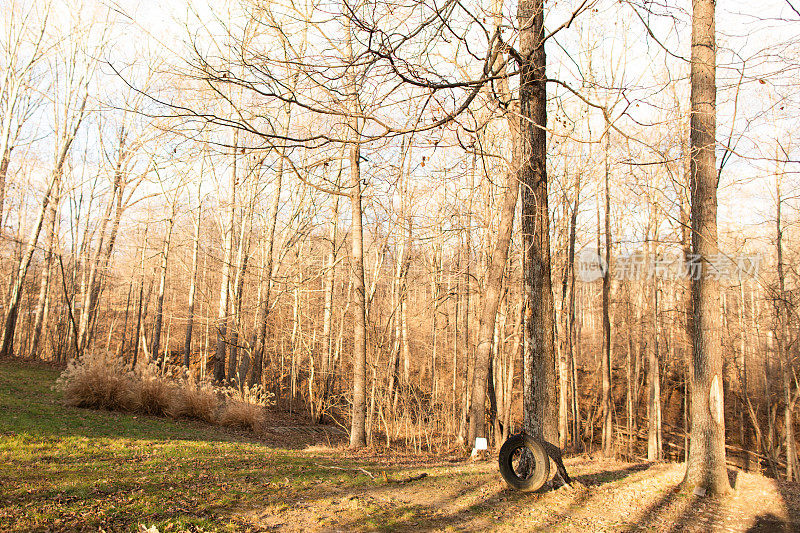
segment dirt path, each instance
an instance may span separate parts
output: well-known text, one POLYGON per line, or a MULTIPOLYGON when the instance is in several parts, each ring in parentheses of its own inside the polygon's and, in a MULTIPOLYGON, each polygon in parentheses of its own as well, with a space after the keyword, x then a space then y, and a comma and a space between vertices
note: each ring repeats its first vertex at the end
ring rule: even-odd
MULTIPOLYGON (((674 491, 684 472, 681 464, 636 464, 572 459, 567 461, 567 467, 578 482, 573 487, 535 494, 522 494, 508 490, 500 479, 494 462, 407 468, 392 472, 388 482, 378 471, 376 479, 356 488, 349 485, 314 487, 296 493, 282 505, 246 511, 242 518, 256 528, 283 531, 356 531, 368 530, 417 531, 612 531, 627 532, 638 531, 701 532, 800 531, 800 506, 797 501, 798 485, 781 483, 756 475, 739 473, 735 495, 722 499, 700 498, 674 491), (409 477, 424 472, 429 475, 424 479, 405 483, 392 482, 392 478, 409 477)), ((355 470, 352 476, 367 476, 355 470)))

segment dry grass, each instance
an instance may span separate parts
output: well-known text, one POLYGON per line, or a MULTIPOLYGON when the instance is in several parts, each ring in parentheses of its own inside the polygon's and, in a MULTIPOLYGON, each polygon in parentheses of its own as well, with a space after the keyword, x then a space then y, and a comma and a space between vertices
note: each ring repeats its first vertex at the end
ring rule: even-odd
POLYGON ((186 380, 182 387, 177 388, 166 414, 171 417, 176 418, 185 418, 201 420, 212 424, 217 422, 218 403, 217 395, 212 387, 206 383, 198 385, 191 380, 186 380))
POLYGON ((262 432, 265 426, 266 416, 264 406, 256 404, 238 400, 229 399, 225 404, 220 413, 219 422, 221 425, 233 427, 246 428, 256 433, 262 432))
POLYGON ((170 409, 171 404, 176 394, 176 388, 166 380, 158 376, 149 375, 151 376, 143 376, 139 379, 132 380, 130 386, 129 398, 130 410, 139 413, 158 416, 166 415, 170 409))
POLYGON ((79 362, 71 363, 58 380, 57 384, 63 389, 65 403, 69 406, 123 411, 130 410, 131 380, 123 365, 112 358, 107 358, 92 354, 86 356, 79 362))
POLYGON ((71 406, 132 412, 157 416, 165 416, 200 420, 208 423, 248 429, 256 433, 263 433, 266 422, 266 407, 273 404, 272 395, 261 387, 216 387, 207 382, 197 383, 182 369, 172 369, 169 375, 162 375, 155 365, 142 365, 133 370, 128 370, 123 362, 110 355, 87 354, 78 362, 72 363, 57 381, 64 393, 66 403, 71 406))

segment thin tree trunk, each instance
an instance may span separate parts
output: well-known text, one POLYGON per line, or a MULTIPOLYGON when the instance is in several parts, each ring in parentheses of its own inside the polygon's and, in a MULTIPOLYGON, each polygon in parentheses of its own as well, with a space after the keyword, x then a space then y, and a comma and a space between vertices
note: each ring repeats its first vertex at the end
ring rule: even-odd
MULTIPOLYGON (((270 309, 274 259, 274 241, 283 183, 284 159, 285 153, 283 148, 279 148, 279 157, 276 170, 274 194, 270 206, 267 219, 267 228, 264 236, 265 246, 262 268, 266 280, 262 291, 264 291, 258 312, 258 324, 254 333, 254 339, 252 343, 254 347, 252 364, 253 368, 250 379, 250 386, 261 384, 266 344, 266 334, 270 309)), ((291 115, 287 113, 287 122, 284 132, 288 131, 291 115)))
POLYGON ((612 356, 611 323, 610 319, 611 261, 611 252, 612 246, 610 222, 610 190, 609 185, 610 169, 608 160, 610 147, 610 131, 606 131, 606 143, 604 159, 605 163, 604 189, 605 193, 605 256, 602 289, 603 337, 602 372, 602 387, 603 391, 602 406, 602 452, 605 457, 611 457, 613 453, 613 427, 612 423, 613 407, 612 356))
POLYGON ((228 327, 228 314, 234 241, 234 229, 236 214, 236 191, 238 183, 236 168, 236 154, 238 143, 238 130, 235 130, 233 135, 232 166, 230 176, 228 207, 229 214, 228 223, 225 228, 224 253, 220 286, 220 294, 217 315, 217 338, 213 369, 214 381, 218 383, 224 382, 226 378, 227 331, 228 327))
POLYGON ((125 347, 127 336, 128 322, 130 310, 131 296, 133 292, 133 278, 129 282, 128 290, 126 300, 125 311, 121 337, 116 355, 117 359, 127 365, 128 361, 125 351, 125 347))
POLYGON ((137 307, 137 319, 135 333, 134 353, 132 359, 131 368, 135 369, 137 364, 139 347, 141 337, 140 333, 142 329, 144 295, 145 273, 145 260, 147 245, 147 235, 150 224, 146 224, 145 227, 142 246, 140 262, 140 276, 139 293, 137 307))
MULTIPOLYGON (((468 427, 468 415, 470 411, 470 385, 472 381, 474 364, 470 355, 470 305, 472 281, 471 269, 472 259, 471 235, 472 229, 473 196, 471 192, 468 205, 466 225, 467 231, 463 232, 464 240, 464 255, 465 261, 463 278, 464 292, 460 319, 462 334, 461 340, 462 344, 461 348, 464 360, 463 367, 463 379, 462 383, 463 391, 458 433, 456 439, 459 445, 464 446, 468 427)), ((474 191, 477 153, 474 152, 470 177, 470 191, 474 191)))
MULTIPOLYGON (((350 449, 360 448, 366 446, 366 300, 363 249, 363 234, 362 189, 360 169, 360 125, 357 116, 359 101, 355 67, 351 66, 346 73, 346 88, 349 100, 351 116, 349 124, 353 141, 349 148, 350 182, 350 196, 352 213, 351 232, 351 276, 353 291, 353 400, 351 418, 350 449)), ((346 54, 349 61, 353 61, 354 55, 352 43, 353 39, 349 18, 346 23, 346 54)))
MULTIPOLYGON (((574 207, 570 215, 567 242, 567 256, 562 279, 561 303, 560 340, 558 346, 559 412, 559 447, 565 448, 569 439, 570 428, 569 423, 569 360, 572 354, 572 341, 570 332, 572 327, 571 320, 575 317, 572 308, 573 300, 572 291, 574 287, 574 268, 575 226, 578 208, 574 207)), ((576 172, 575 195, 576 204, 579 196, 579 172, 576 172)), ((564 202, 567 203, 566 193, 564 202)))
POLYGON ((244 281, 249 255, 249 237, 250 223, 252 219, 253 207, 251 203, 248 207, 241 224, 238 242, 236 265, 236 272, 233 284, 233 316, 227 376, 229 380, 237 379, 237 386, 241 387, 243 383, 242 371, 246 372, 250 362, 246 349, 240 362, 239 357, 239 338, 242 327, 241 312, 244 281))
MULTIPOLYGON (((322 422, 333 383, 334 375, 332 371, 333 367, 332 360, 334 348, 333 327, 333 311, 336 274, 337 246, 337 230, 339 214, 339 196, 335 196, 329 234, 330 244, 326 261, 324 281, 323 335, 324 353, 322 364, 321 377, 323 384, 323 390, 318 402, 318 410, 315 417, 318 422, 322 422)), ((341 166, 338 174, 341 175, 341 166)))
POLYGON ((40 288, 38 296, 31 342, 29 349, 29 359, 36 359, 43 328, 46 327, 50 302, 49 293, 50 281, 52 273, 52 266, 56 233, 58 224, 58 208, 60 201, 60 188, 58 183, 54 192, 54 197, 49 206, 49 221, 47 241, 45 251, 45 260, 42 269, 42 274, 40 282, 40 288))
POLYGON ((509 172, 503 199, 500 222, 497 233, 497 239, 485 281, 485 292, 479 324, 475 355, 475 368, 473 380, 469 432, 467 442, 473 446, 477 437, 486 437, 485 424, 485 406, 488 372, 497 312, 501 297, 502 282, 505 270, 512 233, 520 181, 518 176, 513 172, 509 172))
MULTIPOLYGON (((155 361, 159 361, 159 357, 161 333, 163 318, 163 305, 166 287, 166 280, 170 243, 176 214, 174 209, 168 224, 167 234, 164 243, 161 261, 156 313, 153 328, 151 351, 151 356, 155 361)), ((160 364, 167 365, 166 356, 160 364)))
POLYGON ((789 330, 788 326, 789 312, 789 305, 785 288, 785 282, 783 252, 782 204, 781 185, 780 177, 776 177, 776 198, 777 202, 776 219, 776 246, 777 252, 778 296, 777 300, 778 312, 777 344, 781 367, 784 402, 784 420, 786 463, 786 479, 793 482, 800 474, 798 466, 798 461, 793 417, 794 401, 792 393, 791 366, 789 330))
POLYGON ((3 152, 2 157, 0 160, 0 236, 3 232, 3 220, 5 200, 6 180, 7 173, 10 162, 11 151, 10 148, 6 148, 3 152))
POLYGON ((197 216, 194 229, 192 256, 192 263, 188 296, 187 309, 187 319, 184 344, 184 351, 183 364, 189 370, 191 360, 193 329, 194 321, 195 299, 197 277, 200 234, 200 230, 202 218, 202 208, 201 187, 202 181, 198 179, 198 195, 197 216))
POLYGON ((51 177, 42 202, 38 217, 28 238, 25 251, 19 261, 16 275, 10 293, 4 322, 0 347, 0 358, 9 358, 13 353, 13 347, 20 301, 21 301, 24 283, 36 246, 53 190, 60 177, 60 173, 54 172, 51 177))
POLYGON ((648 369, 648 443, 647 460, 652 461, 657 461, 662 459, 663 448, 662 443, 662 434, 660 378, 660 359, 659 354, 660 346, 658 313, 659 315, 658 280, 654 278, 653 297, 653 327, 654 331, 652 348, 649 352, 648 369))
POLYGON ((2 339, 0 343, 0 358, 7 358, 12 355, 19 305, 25 280, 37 243, 52 194, 60 181, 63 168, 71 146, 85 115, 85 108, 88 98, 88 94, 84 96, 71 128, 62 141, 42 202, 39 212, 28 239, 24 252, 19 261, 16 275, 9 296, 2 332, 2 339))

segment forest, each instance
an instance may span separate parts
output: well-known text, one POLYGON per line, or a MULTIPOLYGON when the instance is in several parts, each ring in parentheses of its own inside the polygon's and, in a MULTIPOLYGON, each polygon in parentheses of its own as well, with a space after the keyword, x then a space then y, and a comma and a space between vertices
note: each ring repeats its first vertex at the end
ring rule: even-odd
POLYGON ((800 476, 795 415, 800 393, 799 197, 800 6, 788 1, 750 2, 611 0, 254 0, 118 1, 4 0, 0 20, 0 271, 2 278, 0 359, 64 369, 59 381, 70 405, 193 418, 262 430, 264 416, 335 428, 350 448, 430 456, 467 455, 483 437, 494 454, 510 436, 523 431, 545 441, 552 460, 578 455, 627 461, 687 462, 684 482, 721 495, 730 490, 725 466, 791 482, 800 476), (213 410, 222 396, 229 402, 221 414, 213 410))

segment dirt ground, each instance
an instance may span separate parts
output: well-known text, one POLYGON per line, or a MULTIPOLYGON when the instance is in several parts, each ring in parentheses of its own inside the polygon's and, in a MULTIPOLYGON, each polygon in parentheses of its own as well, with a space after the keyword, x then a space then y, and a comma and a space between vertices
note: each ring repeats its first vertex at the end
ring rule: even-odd
POLYGON ((364 477, 364 483, 356 487, 348 483, 331 486, 312 485, 307 489, 292 492, 282 505, 244 510, 241 517, 253 529, 284 531, 546 531, 593 532, 618 531, 701 532, 710 531, 741 532, 800 531, 800 485, 777 481, 753 474, 736 472, 734 495, 723 498, 706 498, 675 491, 685 468, 679 464, 633 464, 573 457, 565 463, 575 482, 572 486, 525 495, 508 489, 500 478, 495 461, 452 464, 397 464, 390 475, 384 476, 373 460, 365 460, 364 469, 350 468, 351 475, 364 477), (405 480, 423 473, 428 476, 414 481, 405 480))

